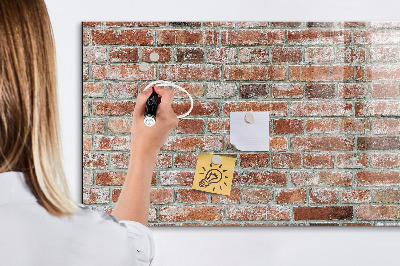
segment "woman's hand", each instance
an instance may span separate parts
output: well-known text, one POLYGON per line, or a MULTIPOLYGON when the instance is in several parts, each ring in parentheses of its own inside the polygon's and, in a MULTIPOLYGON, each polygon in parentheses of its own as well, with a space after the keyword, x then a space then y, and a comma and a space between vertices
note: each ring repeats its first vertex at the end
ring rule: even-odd
POLYGON ((146 101, 152 92, 151 88, 142 92, 138 95, 133 114, 133 119, 131 131, 131 151, 135 151, 137 150, 143 152, 157 153, 166 141, 166 139, 173 129, 178 124, 179 120, 176 115, 171 106, 174 95, 174 90, 159 86, 155 86, 154 89, 157 94, 161 97, 161 101, 158 107, 156 115, 156 123, 151 127, 149 127, 144 124, 144 116, 146 101))

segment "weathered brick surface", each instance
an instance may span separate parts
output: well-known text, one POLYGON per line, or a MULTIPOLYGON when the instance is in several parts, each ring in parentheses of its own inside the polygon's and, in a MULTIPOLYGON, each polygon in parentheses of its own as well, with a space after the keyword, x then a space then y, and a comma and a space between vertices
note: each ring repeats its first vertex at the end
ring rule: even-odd
MULTIPOLYGON (((189 117, 182 119, 163 145, 157 158, 151 181, 149 224, 153 226, 296 226, 355 226, 400 225, 400 24, 396 22, 231 22, 83 22, 82 27, 82 120, 83 203, 110 213, 120 195, 129 164, 132 116, 138 94, 151 81, 163 79, 175 82, 187 89, 194 99, 194 107, 189 117), (229 142, 230 125, 229 116, 231 111, 269 111, 270 117, 270 151, 256 152, 240 151, 229 142), (236 157, 231 195, 225 196, 191 189, 198 155, 200 151, 236 157), (138 67, 143 61, 151 65, 148 71, 142 72, 138 67), (149 55, 155 51, 159 56, 158 62, 152 62, 149 55)), ((176 91, 172 107, 177 115, 185 113, 191 107, 184 92, 176 91)))

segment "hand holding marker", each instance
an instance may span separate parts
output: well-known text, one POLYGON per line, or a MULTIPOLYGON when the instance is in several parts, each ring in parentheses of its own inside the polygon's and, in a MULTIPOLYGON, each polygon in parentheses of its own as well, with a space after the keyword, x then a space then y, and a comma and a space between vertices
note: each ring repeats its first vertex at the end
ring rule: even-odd
POLYGON ((170 82, 159 80, 160 81, 155 81, 150 83, 146 86, 144 90, 148 89, 148 88, 152 87, 152 93, 149 97, 146 102, 144 118, 144 122, 146 126, 151 127, 155 124, 156 120, 156 115, 158 104, 158 95, 154 90, 154 85, 159 84, 158 86, 165 86, 163 87, 169 86, 173 87, 185 92, 188 96, 191 102, 191 106, 189 110, 185 113, 176 117, 181 118, 188 116, 186 115, 189 115, 193 108, 193 100, 191 96, 185 89, 180 86, 170 82))

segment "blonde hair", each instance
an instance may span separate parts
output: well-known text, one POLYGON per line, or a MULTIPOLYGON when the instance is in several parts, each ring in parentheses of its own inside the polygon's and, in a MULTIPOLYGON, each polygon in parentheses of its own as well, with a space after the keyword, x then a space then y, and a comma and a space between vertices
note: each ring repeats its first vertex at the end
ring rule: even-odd
POLYGON ((38 201, 50 214, 57 216, 72 215, 75 211, 77 206, 71 198, 62 165, 62 155, 60 139, 57 97, 57 83, 54 40, 50 21, 44 0, 0 0, 0 58, 1 62, 0 71, 0 172, 13 171, 20 171, 24 173, 27 182, 38 201))

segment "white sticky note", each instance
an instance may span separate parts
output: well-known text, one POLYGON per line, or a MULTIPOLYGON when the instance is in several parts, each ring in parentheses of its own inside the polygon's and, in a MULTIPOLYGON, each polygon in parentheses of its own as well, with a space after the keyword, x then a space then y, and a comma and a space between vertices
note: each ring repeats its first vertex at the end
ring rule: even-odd
POLYGON ((254 115, 254 122, 250 123, 246 122, 245 118, 246 112, 230 112, 230 143, 235 146, 238 150, 243 151, 269 151, 269 112, 252 112, 254 115))

